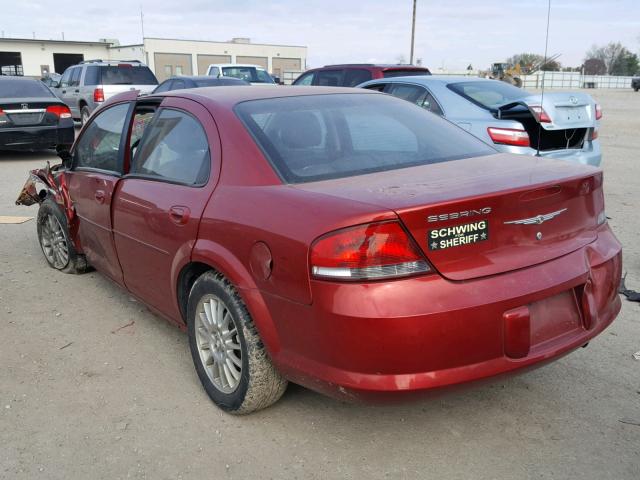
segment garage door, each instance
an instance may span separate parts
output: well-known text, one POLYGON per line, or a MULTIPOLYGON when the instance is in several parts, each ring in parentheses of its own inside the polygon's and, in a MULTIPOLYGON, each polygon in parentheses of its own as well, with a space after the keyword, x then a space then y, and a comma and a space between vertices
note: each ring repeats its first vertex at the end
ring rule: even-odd
POLYGON ((241 64, 246 64, 257 65, 262 67, 267 70, 268 66, 268 57, 242 56, 236 56, 236 63, 241 64))
POLYGON ((212 64, 218 64, 231 63, 231 55, 201 55, 197 55, 197 59, 198 75, 207 75, 208 66, 212 64))
POLYGON ((297 58, 286 58, 274 57, 272 60, 273 71, 272 72, 273 74, 282 78, 283 72, 287 71, 291 71, 298 72, 302 71, 301 64, 301 59, 297 58))
POLYGON ((154 53, 155 73, 159 83, 174 75, 192 75, 192 60, 190 54, 180 54, 158 53, 154 53))

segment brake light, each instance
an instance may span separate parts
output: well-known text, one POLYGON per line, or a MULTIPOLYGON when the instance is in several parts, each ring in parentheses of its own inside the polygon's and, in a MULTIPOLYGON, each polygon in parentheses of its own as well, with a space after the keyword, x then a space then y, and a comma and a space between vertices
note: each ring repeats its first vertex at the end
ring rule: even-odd
POLYGON ((386 222, 361 225, 344 229, 322 236, 311 245, 310 259, 312 276, 321 279, 356 280, 369 280, 400 277, 432 271, 426 260, 398 222, 386 222))
POLYGON ((105 98, 104 96, 104 92, 102 88, 95 88, 93 94, 94 103, 95 102, 104 102, 105 98))
POLYGON ((489 127, 487 130, 492 140, 495 144, 500 144, 526 147, 530 146, 530 142, 528 134, 524 129, 512 129, 489 127))
POLYGON ((532 111, 534 116, 539 123, 551 123, 551 119, 544 109, 540 106, 532 106, 530 107, 532 111))
POLYGON ((592 141, 598 138, 598 130, 594 128, 591 135, 591 139, 592 141))
POLYGON ((47 113, 51 113, 58 117, 59 118, 71 118, 71 113, 69 107, 65 105, 54 105, 46 107, 46 111, 47 113))
POLYGON ((598 120, 602 118, 602 109, 600 105, 599 104, 595 104, 595 119, 598 120))

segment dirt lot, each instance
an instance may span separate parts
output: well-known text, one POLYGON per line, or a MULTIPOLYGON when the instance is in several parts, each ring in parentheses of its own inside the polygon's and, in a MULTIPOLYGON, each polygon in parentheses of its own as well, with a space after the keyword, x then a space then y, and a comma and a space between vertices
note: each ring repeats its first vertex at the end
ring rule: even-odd
MULTIPOLYGON (((65 275, 48 268, 39 249, 33 220, 20 225, 0 225, 0 479, 168 478, 433 478, 640 479, 640 426, 620 421, 640 422, 640 363, 631 356, 640 349, 640 305, 624 301, 622 313, 613 325, 589 345, 542 369, 495 384, 416 403, 391 407, 370 407, 340 403, 293 385, 277 405, 257 414, 238 418, 222 413, 211 404, 197 380, 188 351, 186 336, 153 314, 99 274, 65 275)), ((640 289, 640 121, 640 95, 629 91, 594 91, 605 112, 600 136, 603 146, 608 215, 613 228, 624 245, 628 287, 640 289)), ((12 205, 28 171, 56 158, 49 154, 0 154, 0 215, 36 215, 36 209, 12 205)))

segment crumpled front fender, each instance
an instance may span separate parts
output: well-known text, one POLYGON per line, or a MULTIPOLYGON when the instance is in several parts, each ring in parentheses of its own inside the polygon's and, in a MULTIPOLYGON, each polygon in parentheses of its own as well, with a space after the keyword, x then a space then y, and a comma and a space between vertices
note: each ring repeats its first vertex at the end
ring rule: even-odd
POLYGON ((18 205, 30 206, 36 203, 42 203, 49 195, 59 204, 66 216, 70 225, 75 216, 74 211, 65 179, 61 169, 61 163, 52 167, 48 161, 44 168, 30 171, 29 176, 20 193, 15 203, 18 205), (39 191, 37 185, 41 184, 45 187, 39 191))

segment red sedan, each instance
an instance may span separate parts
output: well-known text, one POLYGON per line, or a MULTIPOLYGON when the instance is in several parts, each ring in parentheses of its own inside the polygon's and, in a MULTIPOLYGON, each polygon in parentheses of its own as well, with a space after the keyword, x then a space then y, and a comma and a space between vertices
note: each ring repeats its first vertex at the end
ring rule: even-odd
POLYGON ((601 169, 549 159, 501 154, 457 127, 405 101, 366 90, 311 87, 253 88, 217 87, 138 97, 133 92, 114 97, 95 113, 59 166, 33 172, 18 201, 23 204, 40 203, 37 225, 40 244, 50 266, 74 274, 92 266, 187 332, 196 371, 207 393, 218 406, 232 413, 247 413, 271 405, 283 394, 288 380, 339 398, 379 400, 419 393, 523 370, 557 358, 589 342, 612 322, 621 307, 617 292, 621 271, 621 247, 606 222, 601 169), (38 192, 36 181, 47 186, 38 192))

